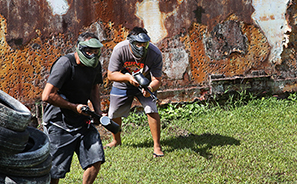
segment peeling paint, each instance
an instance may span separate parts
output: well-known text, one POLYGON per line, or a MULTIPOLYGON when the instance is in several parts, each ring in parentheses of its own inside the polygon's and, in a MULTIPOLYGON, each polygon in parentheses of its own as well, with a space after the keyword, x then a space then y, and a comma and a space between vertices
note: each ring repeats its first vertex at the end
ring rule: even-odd
POLYGON ((240 23, 233 20, 230 20, 225 22, 214 27, 214 30, 209 33, 208 32, 204 34, 203 38, 203 42, 206 50, 206 54, 212 59, 223 59, 230 56, 231 53, 235 53, 235 52, 243 54, 245 54, 247 50, 248 46, 248 41, 246 36, 242 34, 241 28, 240 27, 240 23))
POLYGON ((52 0, 40 1, 8 0, 10 1, 0 1, 0 69, 1 89, 20 100, 31 107, 40 102, 40 95, 47 79, 52 62, 58 57, 67 53, 74 51, 78 34, 84 31, 92 31, 97 35, 104 45, 100 59, 102 66, 104 83, 101 89, 103 96, 102 108, 108 109, 111 82, 106 77, 109 60, 114 46, 121 41, 125 40, 130 30, 135 26, 144 26, 148 31, 153 43, 161 50, 164 61, 162 84, 158 94, 161 104, 180 102, 190 102, 196 100, 205 100, 210 95, 219 94, 229 89, 231 90, 270 91, 274 93, 281 93, 289 91, 296 91, 297 78, 297 0, 281 0, 277 1, 259 0, 211 0, 207 1, 187 0, 125 0, 121 1, 107 0, 86 0, 82 1, 52 0))
POLYGON ((164 65, 163 72, 167 75, 168 79, 173 80, 179 79, 183 79, 183 76, 186 71, 189 65, 188 57, 188 53, 183 49, 179 48, 173 48, 175 49, 170 49, 170 51, 166 53, 163 54, 163 61, 164 65))
MULTIPOLYGON (((208 80, 208 74, 223 74, 228 77, 239 75, 243 75, 254 68, 260 69, 265 66, 263 62, 265 61, 269 54, 270 48, 266 38, 261 31, 252 25, 247 25, 243 23, 240 23, 240 29, 243 35, 247 37, 249 43, 247 49, 246 54, 236 53, 231 54, 229 57, 223 57, 218 60, 214 60, 207 56, 205 47, 208 47, 203 42, 203 37, 207 32, 207 27, 203 25, 196 24, 192 28, 189 33, 189 38, 190 47, 190 55, 196 57, 192 57, 190 61, 191 65, 191 70, 193 77, 198 83, 203 84, 203 82, 208 80)), ((226 21, 232 20, 237 21, 238 17, 231 15, 226 21)), ((221 23, 224 24, 224 22, 221 23)))
POLYGON ((287 32, 292 32, 288 24, 285 16, 287 5, 290 0, 280 0, 276 1, 266 0, 253 0, 253 5, 256 11, 251 15, 257 25, 259 25, 267 38, 270 45, 272 47, 270 57, 269 55, 269 60, 274 63, 280 64, 282 61, 281 56, 280 56, 283 50, 283 45, 288 45, 288 40, 287 35, 284 34, 287 32))
MULTIPOLYGON (((175 9, 171 12, 165 14, 160 11, 159 2, 158 0, 143 0, 143 2, 139 3, 138 1, 136 4, 136 10, 137 8, 136 16, 140 18, 143 22, 144 26, 144 28, 146 28, 153 43, 157 43, 158 42, 167 36, 167 31, 165 27, 164 23, 166 19, 167 18, 172 15, 175 14, 177 9, 175 9)), ((182 3, 184 1, 178 0, 178 5, 182 3)))
POLYGON ((54 15, 62 15, 66 14, 69 9, 69 6, 67 0, 46 0, 49 4, 50 8, 51 7, 53 14, 54 15))

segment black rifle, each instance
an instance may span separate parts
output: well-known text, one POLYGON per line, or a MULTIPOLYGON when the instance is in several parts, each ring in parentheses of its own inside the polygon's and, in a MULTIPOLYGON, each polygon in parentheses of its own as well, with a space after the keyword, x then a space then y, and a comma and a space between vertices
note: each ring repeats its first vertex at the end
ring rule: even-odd
POLYGON ((90 110, 88 106, 84 106, 81 108, 82 112, 83 112, 89 115, 93 118, 99 119, 97 120, 108 130, 114 134, 118 133, 120 130, 120 126, 116 123, 106 116, 102 116, 98 114, 93 111, 90 110))
POLYGON ((141 92, 142 90, 142 88, 149 92, 151 97, 152 97, 154 102, 157 102, 158 99, 157 98, 151 90, 150 91, 148 87, 150 82, 139 70, 138 72, 134 73, 132 73, 132 75, 137 82, 139 83, 139 88, 141 92))

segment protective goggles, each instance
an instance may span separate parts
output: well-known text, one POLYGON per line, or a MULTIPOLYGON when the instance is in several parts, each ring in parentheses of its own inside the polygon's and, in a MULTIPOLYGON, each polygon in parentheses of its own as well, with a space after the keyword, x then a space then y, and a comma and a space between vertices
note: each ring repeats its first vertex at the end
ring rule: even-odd
POLYGON ((149 45, 149 41, 147 42, 142 42, 134 41, 133 44, 134 45, 137 47, 145 47, 143 48, 147 49, 149 45))
POLYGON ((94 38, 92 38, 86 41, 80 42, 79 41, 78 47, 79 51, 81 51, 85 57, 88 57, 86 58, 91 59, 95 57, 100 56, 101 52, 101 47, 103 46, 100 42, 100 41, 94 38))
POLYGON ((91 59, 95 57, 100 56, 101 52, 101 48, 91 48, 87 46, 83 46, 79 44, 78 46, 80 51, 81 51, 83 55, 89 59, 91 59))

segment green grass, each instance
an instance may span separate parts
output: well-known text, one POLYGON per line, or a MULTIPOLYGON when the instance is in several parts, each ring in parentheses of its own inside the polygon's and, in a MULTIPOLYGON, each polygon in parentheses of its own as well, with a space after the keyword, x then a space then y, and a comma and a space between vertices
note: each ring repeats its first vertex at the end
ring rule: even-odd
MULTIPOLYGON (((297 96, 293 94, 287 99, 279 100, 273 97, 265 99, 253 99, 247 102, 230 100, 224 106, 208 104, 204 105, 196 103, 184 105, 171 105, 160 110, 162 121, 161 143, 165 154, 164 158, 153 158, 153 144, 149 128, 144 114, 132 113, 129 118, 124 120, 123 127, 122 146, 105 150, 106 162, 102 166, 95 183, 297 183, 297 130, 296 126, 297 118, 297 96)), ((82 183, 82 177, 83 171, 80 167, 76 157, 74 157, 71 172, 59 183, 82 183)), ((103 140, 104 145, 111 140, 103 140)))

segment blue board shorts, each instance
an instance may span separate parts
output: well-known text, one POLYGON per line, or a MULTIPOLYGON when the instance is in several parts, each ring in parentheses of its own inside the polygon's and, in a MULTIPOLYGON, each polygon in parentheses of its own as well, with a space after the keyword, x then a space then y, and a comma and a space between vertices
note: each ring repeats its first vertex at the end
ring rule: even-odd
POLYGON ((153 113, 158 113, 157 105, 156 104, 151 97, 144 97, 140 90, 136 88, 134 89, 121 89, 114 87, 112 87, 112 89, 110 93, 110 105, 108 115, 110 119, 112 119, 120 117, 128 117, 132 103, 134 99, 135 96, 142 105, 146 114, 153 113))
POLYGON ((52 124, 48 123, 48 124, 44 126, 44 133, 48 135, 50 142, 50 152, 52 159, 51 178, 57 179, 61 178, 65 178, 66 173, 70 171, 71 163, 73 157, 74 151, 77 155, 81 166, 84 170, 95 163, 99 162, 104 163, 105 161, 105 157, 103 147, 101 142, 100 135, 96 128, 92 124, 90 127, 84 126, 80 129, 76 131, 70 132, 67 131, 52 124))

